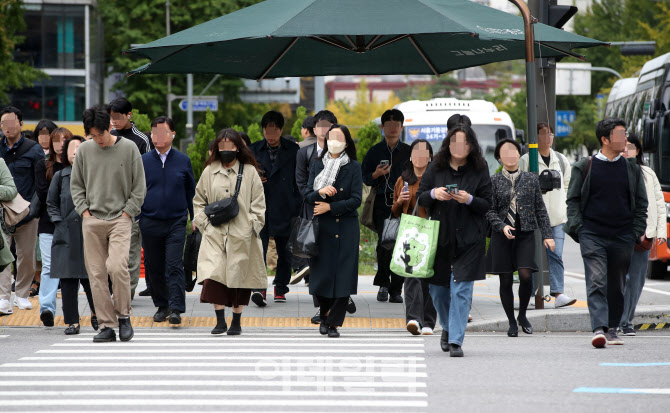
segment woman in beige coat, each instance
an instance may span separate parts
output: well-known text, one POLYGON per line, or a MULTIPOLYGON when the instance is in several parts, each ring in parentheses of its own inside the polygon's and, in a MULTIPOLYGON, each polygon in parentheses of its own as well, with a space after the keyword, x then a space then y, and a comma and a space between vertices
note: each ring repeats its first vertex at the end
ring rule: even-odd
POLYGON ((214 304, 217 323, 211 334, 241 335, 240 321, 243 307, 249 304, 252 289, 267 289, 267 277, 260 234, 265 222, 265 199, 262 182, 257 172, 255 159, 237 132, 232 129, 224 129, 218 134, 213 146, 214 150, 208 160, 196 188, 196 193, 193 201, 194 209, 194 222, 203 235, 197 266, 198 283, 202 284, 201 302, 214 304), (235 218, 219 226, 212 225, 204 212, 204 208, 212 203, 234 195, 240 166, 243 166, 243 175, 238 197, 239 213, 235 218), (225 314, 225 307, 233 307, 233 319, 229 329, 226 323, 225 314))

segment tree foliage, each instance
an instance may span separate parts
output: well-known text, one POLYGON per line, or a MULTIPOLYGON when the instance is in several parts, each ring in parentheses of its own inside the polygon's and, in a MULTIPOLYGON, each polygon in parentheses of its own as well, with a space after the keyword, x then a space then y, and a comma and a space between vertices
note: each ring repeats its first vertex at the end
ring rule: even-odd
POLYGON ((369 122, 358 131, 358 140, 356 144, 357 153, 357 157, 360 163, 370 148, 381 140, 381 132, 379 126, 373 122, 369 122))
POLYGON ((208 108, 205 117, 205 122, 199 124, 197 128, 197 133, 195 137, 195 141, 188 146, 187 153, 191 161, 196 182, 200 179, 208 153, 208 148, 209 142, 216 138, 216 133, 214 127, 215 116, 208 108))
POLYGON ((24 32, 27 27, 23 17, 22 0, 0 0, 0 74, 0 103, 8 103, 9 99, 8 92, 14 89, 19 89, 32 86, 35 81, 48 77, 42 71, 35 69, 26 63, 18 62, 14 59, 14 54, 18 46, 24 42, 25 37, 16 34, 24 32))
POLYGON ((307 116, 306 112, 306 108, 300 105, 296 110, 295 121, 291 130, 291 136, 295 137, 299 141, 303 141, 301 133, 302 124, 307 116))

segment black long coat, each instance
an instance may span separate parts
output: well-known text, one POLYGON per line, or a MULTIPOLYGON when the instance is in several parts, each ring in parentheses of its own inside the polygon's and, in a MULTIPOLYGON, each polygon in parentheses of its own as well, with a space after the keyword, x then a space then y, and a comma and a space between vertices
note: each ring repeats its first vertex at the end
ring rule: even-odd
POLYGON ((266 204, 266 224, 263 231, 268 233, 270 237, 289 237, 291 232, 291 218, 298 216, 301 202, 301 197, 295 180, 296 158, 299 148, 297 144, 281 137, 280 149, 273 167, 268 151, 265 139, 254 143, 249 147, 260 167, 264 170, 267 182, 263 184, 266 204))
POLYGON ((324 199, 313 188, 315 177, 325 168, 322 160, 316 160, 312 165, 306 191, 306 203, 312 207, 318 202, 329 202, 331 207, 330 211, 317 217, 319 221, 319 231, 318 238, 319 256, 310 259, 310 279, 309 290, 311 295, 332 298, 348 297, 357 293, 360 230, 357 209, 361 205, 362 197, 362 175, 360 163, 352 160, 341 168, 333 185, 338 190, 335 196, 324 199))
POLYGON ((85 266, 83 243, 82 220, 75 210, 70 190, 71 165, 53 175, 47 197, 47 212, 55 227, 51 250, 51 278, 69 278, 84 279, 88 278, 85 266))

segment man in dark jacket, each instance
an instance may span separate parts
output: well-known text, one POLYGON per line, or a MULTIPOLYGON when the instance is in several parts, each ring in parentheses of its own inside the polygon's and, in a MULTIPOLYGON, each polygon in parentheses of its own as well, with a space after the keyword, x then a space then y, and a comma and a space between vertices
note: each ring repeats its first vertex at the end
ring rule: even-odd
POLYGON ((193 200, 195 193, 195 182, 191 162, 188 156, 171 147, 175 134, 174 122, 169 117, 160 116, 153 121, 151 134, 155 149, 142 156, 147 188, 147 192, 140 217, 139 226, 141 231, 145 258, 146 275, 151 281, 151 294, 154 304, 158 309, 154 316, 154 322, 162 322, 169 318, 169 324, 181 324, 181 313, 185 313, 185 277, 182 256, 186 234, 187 214, 193 219, 193 200))
MULTIPOLYGON (((141 155, 149 152, 152 148, 148 137, 137 129, 132 121, 132 105, 125 97, 120 97, 115 99, 107 106, 107 110, 111 117, 112 129, 111 134, 115 136, 120 136, 132 141, 136 144, 141 155)), ((132 228, 130 253, 129 260, 129 270, 131 277, 131 297, 134 297, 135 291, 139 281, 141 261, 142 245, 141 234, 138 223, 134 220, 132 228)), ((143 291, 141 295, 145 296, 150 294, 151 288, 150 281, 147 284, 147 292, 143 291)))
MULTIPOLYGON (((376 230, 380 241, 383 230, 384 222, 391 214, 395 183, 401 175, 404 167, 410 156, 410 146, 400 141, 404 120, 402 112, 396 109, 385 111, 381 118, 384 137, 381 142, 371 147, 365 156, 362 165, 363 181, 365 185, 377 188, 376 197, 374 201, 373 213, 376 230)), ((376 300, 383 302, 402 303, 402 288, 404 279, 390 271, 390 264, 392 256, 392 251, 383 247, 379 242, 376 248, 378 269, 373 285, 380 286, 376 300)))
MULTIPOLYGON (((298 216, 300 204, 300 194, 295 180, 296 156, 299 149, 298 145, 281 137, 284 125, 284 119, 280 112, 270 111, 263 116, 261 124, 265 139, 254 143, 250 147, 260 168, 261 179, 264 185, 266 205, 266 224, 261 233, 265 256, 267 252, 269 238, 273 237, 276 243, 278 258, 276 275, 274 281, 274 302, 285 302, 290 279, 292 255, 287 251, 286 247, 291 231, 291 222, 294 217, 298 216)), ((252 295, 252 302, 261 307, 267 305, 265 290, 256 290, 252 295)))
MULTIPOLYGON (((15 107, 7 106, 0 111, 0 125, 5 136, 0 142, 0 154, 7 165, 20 195, 27 201, 31 201, 35 192, 35 166, 44 159, 44 153, 40 145, 36 142, 25 138, 21 131, 23 124, 21 111, 15 107)), ((16 243, 17 263, 17 271, 14 306, 28 310, 32 309, 32 305, 28 299, 30 286, 35 274, 35 251, 37 236, 38 219, 26 218, 16 229, 15 233, 6 239, 10 245, 13 238, 16 243)), ((0 273, 0 305, 3 313, 12 313, 11 294, 12 274, 9 266, 0 273)))
POLYGON ((625 278, 630 262, 635 242, 645 233, 648 202, 641 170, 634 160, 623 158, 620 153, 625 149, 627 140, 626 122, 620 119, 609 118, 599 122, 596 128, 596 134, 601 144, 601 149, 596 156, 583 159, 574 164, 567 196, 567 207, 568 221, 564 227, 566 233, 579 242, 584 263, 588 306, 594 336, 591 341, 594 347, 601 348, 608 344, 622 346, 623 342, 617 335, 616 331, 623 312, 625 278))

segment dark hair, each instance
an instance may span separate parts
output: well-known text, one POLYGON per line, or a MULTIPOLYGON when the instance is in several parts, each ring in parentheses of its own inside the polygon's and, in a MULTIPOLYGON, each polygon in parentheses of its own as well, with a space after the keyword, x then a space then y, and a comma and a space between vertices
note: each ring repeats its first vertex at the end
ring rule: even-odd
POLYGON ((458 132, 463 132, 466 136, 466 140, 470 147, 470 151, 467 157, 467 164, 472 164, 476 171, 488 167, 483 157, 481 148, 479 144, 474 130, 470 127, 464 124, 460 124, 449 130, 448 134, 438 153, 434 156, 435 167, 439 169, 445 169, 450 167, 451 154, 450 151, 450 139, 458 132))
POLYGON ((514 145, 521 156, 521 147, 519 143, 515 140, 507 138, 503 139, 501 139, 497 144, 494 151, 494 158, 499 161, 500 161, 500 151, 502 146, 507 143, 510 143, 514 145))
POLYGON ((210 141, 208 145, 208 150, 211 151, 213 150, 214 144, 216 141, 216 139, 214 139, 210 141))
POLYGON ((166 116, 159 116, 152 121, 151 126, 152 129, 156 126, 160 124, 167 124, 170 130, 170 131, 174 132, 175 128, 174 123, 172 119, 166 116))
POLYGON ((81 142, 81 143, 86 142, 84 138, 78 135, 75 135, 68 139, 64 142, 62 151, 61 156, 61 163, 66 167, 72 165, 69 161, 67 153, 71 141, 77 140, 81 142))
POLYGON ((346 126, 337 124, 333 124, 326 135, 324 143, 324 148, 319 159, 323 159, 323 158, 328 151, 328 144, 327 146, 329 132, 335 129, 340 129, 343 133, 345 137, 346 147, 344 151, 349 157, 353 161, 357 161, 357 156, 355 144, 352 138, 349 130, 346 126))
POLYGON ((5 106, 0 112, 0 117, 1 117, 6 114, 10 113, 14 113, 17 117, 17 118, 21 123, 23 119, 22 114, 22 113, 18 108, 11 106, 5 106))
POLYGON ((53 122, 50 120, 44 119, 39 121, 35 128, 33 133, 34 133, 33 139, 37 140, 40 131, 45 128, 49 131, 49 135, 53 134, 51 133, 59 127, 53 122))
POLYGON ((455 114, 450 117, 449 118, 447 122, 447 129, 450 130, 458 125, 465 125, 471 127, 471 121, 469 117, 465 115, 457 114, 455 114))
POLYGON ((606 119, 599 121, 596 127, 596 136, 599 141, 601 146, 603 145, 602 138, 606 138, 609 142, 611 132, 618 126, 626 127, 626 124, 624 120, 619 118, 606 118, 606 119))
POLYGON ((246 144, 247 146, 251 146, 252 142, 251 142, 250 138, 247 133, 243 132, 238 132, 240 135, 242 139, 246 144))
POLYGON ((554 133, 553 127, 547 123, 542 122, 537 124, 537 132, 539 133, 542 129, 547 128, 549 129, 551 133, 554 133))
MULTIPOLYGON (((315 117, 309 116, 308 116, 303 120, 302 127, 302 128, 307 129, 310 135, 313 136, 314 134, 315 121, 315 117)), ((338 122, 334 122, 332 123, 336 123, 338 122)))
POLYGON ((635 133, 629 133, 629 135, 627 139, 629 143, 630 143, 634 144, 638 152, 636 159, 638 165, 644 165, 643 156, 643 150, 641 142, 637 134, 635 133))
POLYGON ((117 113, 128 114, 126 113, 132 112, 132 104, 124 97, 118 97, 109 103, 107 107, 107 112, 110 113, 113 111, 117 113))
POLYGON ((396 109, 391 109, 384 112, 381 117, 381 125, 383 126, 385 122, 390 121, 397 121, 401 123, 401 126, 404 122, 404 116, 402 112, 400 110, 396 109))
MULTIPOLYGON (((32 140, 37 142, 38 140, 35 136, 33 131, 25 130, 27 131, 23 131, 23 136, 27 139, 32 140)), ((1 134, 1 130, 0 133, 0 137, 5 135, 3 135, 1 134)))
POLYGON ((56 162, 58 162, 57 155, 54 149, 53 142, 54 139, 59 136, 66 140, 72 138, 73 134, 66 128, 57 128, 50 134, 49 147, 49 153, 48 157, 45 162, 46 168, 46 178, 49 182, 52 180, 54 173, 53 169, 56 162))
POLYGON ((82 119, 86 135, 89 135, 91 128, 95 128, 101 132, 109 130, 111 119, 110 114, 106 111, 100 106, 95 106, 95 107, 87 109, 83 112, 82 119))
POLYGON ((328 110, 321 110, 315 114, 313 118, 314 123, 314 127, 320 120, 325 120, 333 124, 337 124, 338 122, 337 118, 334 114, 334 113, 328 110))
POLYGON ((226 139, 232 142, 236 146, 238 151, 237 159, 240 163, 251 165, 255 168, 259 167, 250 149, 245 145, 243 140, 239 133, 233 129, 227 128, 219 132, 212 146, 212 153, 206 162, 205 167, 215 162, 221 162, 218 149, 214 150, 222 140, 226 139))
POLYGON ((285 120, 283 116, 280 112, 274 111, 266 112, 262 118, 261 123, 262 129, 264 129, 271 124, 273 124, 280 129, 283 129, 285 120))
MULTIPOLYGON (((418 177, 416 175, 414 171, 414 166, 410 159, 410 160, 406 162, 404 169, 401 176, 403 181, 407 182, 409 185, 413 185, 418 181, 418 177)), ((431 158, 433 157, 433 150, 431 144, 425 139, 417 139, 411 144, 410 149, 410 154, 415 146, 420 143, 426 143, 428 149, 430 154, 431 158)))

